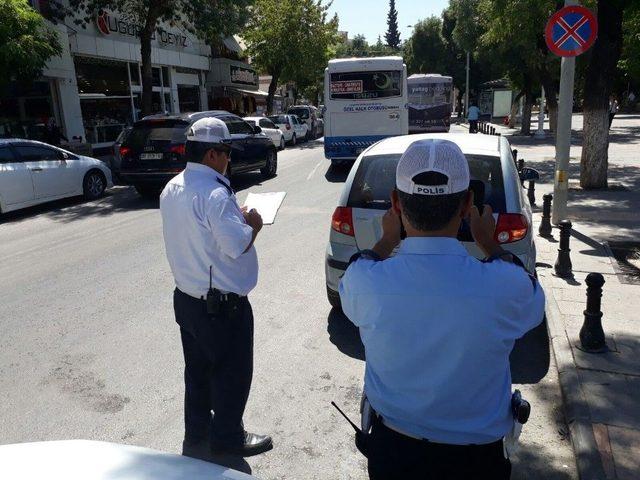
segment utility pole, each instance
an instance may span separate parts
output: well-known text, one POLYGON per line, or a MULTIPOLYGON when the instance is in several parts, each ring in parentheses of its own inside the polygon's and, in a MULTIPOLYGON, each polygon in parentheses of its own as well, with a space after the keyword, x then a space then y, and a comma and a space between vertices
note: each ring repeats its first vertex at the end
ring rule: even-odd
POLYGON ((470 53, 471 52, 467 51, 466 56, 466 82, 465 97, 464 116, 465 120, 467 118, 469 105, 469 84, 470 62, 470 53))
MULTIPOLYGON (((556 159, 552 219, 552 224, 557 225, 567 217, 568 183, 568 173, 570 157, 571 130, 575 69, 575 57, 563 57, 561 63, 561 77, 560 82, 558 116, 556 138, 556 159)), ((565 0, 565 6, 579 5, 577 0, 565 0)))
POLYGON ((546 137, 544 130, 544 121, 545 115, 544 111, 545 99, 545 91, 543 86, 541 92, 541 96, 539 105, 538 124, 538 129, 535 135, 535 139, 536 138, 542 139, 546 137))

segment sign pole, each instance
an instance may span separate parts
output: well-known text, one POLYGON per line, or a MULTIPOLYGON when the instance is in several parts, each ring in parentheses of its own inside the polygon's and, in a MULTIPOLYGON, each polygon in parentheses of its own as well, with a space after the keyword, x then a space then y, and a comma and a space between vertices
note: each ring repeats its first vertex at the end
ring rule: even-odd
MULTIPOLYGON (((574 86, 575 70, 575 57, 563 57, 561 63, 561 72, 556 140, 556 162, 554 188, 554 198, 552 214, 552 224, 557 225, 567 217, 568 183, 568 172, 570 157, 571 131, 574 86)), ((578 0, 565 0, 565 6, 578 5, 578 0)))
POLYGON ((466 120, 468 114, 469 102, 469 81, 470 59, 470 54, 467 50, 466 57, 466 80, 465 95, 464 118, 466 120))
POLYGON ((541 94, 539 106, 538 123, 538 128, 534 138, 544 139, 546 136, 544 129, 544 121, 545 115, 544 111, 545 99, 545 92, 544 87, 541 87, 541 94))

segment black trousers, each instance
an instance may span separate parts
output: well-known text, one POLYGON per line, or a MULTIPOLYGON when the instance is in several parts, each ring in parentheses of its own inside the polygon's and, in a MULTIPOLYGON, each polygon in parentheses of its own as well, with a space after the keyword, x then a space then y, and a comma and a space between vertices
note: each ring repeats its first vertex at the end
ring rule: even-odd
POLYGON ((469 133, 477 133, 478 131, 478 120, 469 120, 469 133))
POLYGON ((388 428, 376 419, 373 424, 368 443, 368 471, 370 480, 394 480, 401 479, 424 480, 509 480, 511 471, 511 462, 504 458, 502 440, 487 445, 454 445, 434 443, 405 436, 388 428))
POLYGON ((241 298, 235 310, 223 304, 220 315, 208 315, 205 300, 196 299, 176 289, 174 293, 174 307, 176 320, 180 328, 185 364, 184 378, 185 384, 184 416, 185 422, 185 442, 197 442, 208 440, 230 444, 244 442, 244 429, 242 419, 250 389, 253 371, 253 316, 251 306, 247 298, 241 298))

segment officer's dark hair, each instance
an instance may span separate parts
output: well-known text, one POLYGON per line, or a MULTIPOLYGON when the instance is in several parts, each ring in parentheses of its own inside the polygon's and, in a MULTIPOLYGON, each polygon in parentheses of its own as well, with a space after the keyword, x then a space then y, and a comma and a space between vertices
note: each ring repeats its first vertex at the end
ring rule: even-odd
POLYGON ((215 144, 204 142, 191 141, 187 141, 185 147, 185 158, 188 162, 201 163, 205 155, 208 151, 212 149, 216 151, 221 151, 225 150, 229 148, 229 146, 220 146, 219 144, 215 144))
MULTIPOLYGON (((413 195, 397 190, 398 196, 403 209, 404 214, 413 228, 423 231, 431 231, 440 230, 447 226, 459 210, 467 194, 467 190, 458 193, 443 195, 413 195)), ((427 172, 416 175, 413 180, 416 184, 429 186, 442 185, 448 182, 447 176, 437 172, 427 172)))

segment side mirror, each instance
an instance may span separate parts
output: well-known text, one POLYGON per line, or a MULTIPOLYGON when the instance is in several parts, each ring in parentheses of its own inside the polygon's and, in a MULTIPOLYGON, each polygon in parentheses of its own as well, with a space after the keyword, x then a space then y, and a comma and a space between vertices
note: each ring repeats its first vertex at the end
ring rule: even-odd
POLYGON ((59 150, 58 155, 59 159, 61 160, 65 160, 69 159, 69 155, 66 152, 60 151, 59 150))
POLYGON ((536 170, 532 168, 528 167, 524 167, 520 170, 519 175, 519 177, 522 182, 527 181, 532 181, 530 180, 536 181, 540 179, 540 173, 536 170))
POLYGON ((262 133, 262 129, 261 127, 256 125, 256 126, 253 127, 254 133, 254 134, 258 134, 262 133))

